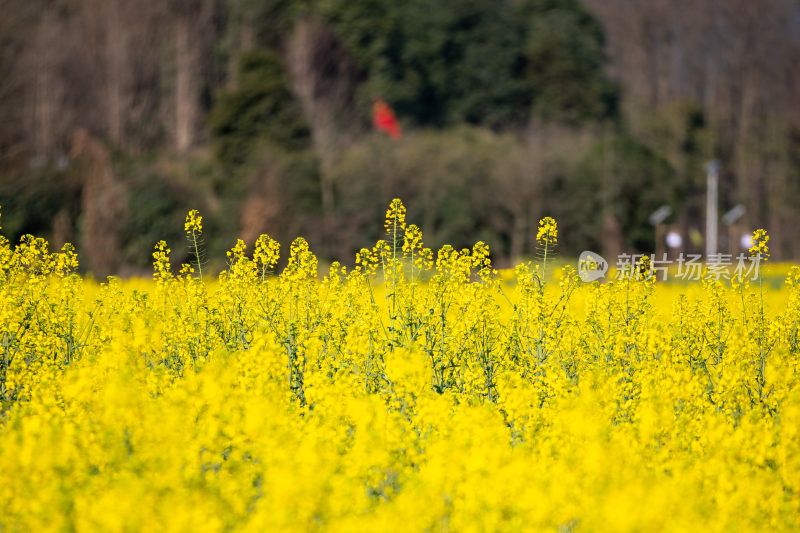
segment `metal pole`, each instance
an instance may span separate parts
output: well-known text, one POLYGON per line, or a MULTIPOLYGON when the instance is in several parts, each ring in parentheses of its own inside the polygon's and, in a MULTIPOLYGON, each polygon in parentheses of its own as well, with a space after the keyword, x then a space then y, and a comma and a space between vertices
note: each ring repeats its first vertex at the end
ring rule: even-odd
POLYGON ((718 232, 717 225, 718 213, 717 215, 718 197, 718 180, 720 164, 718 160, 712 160, 706 165, 707 175, 707 195, 706 218, 706 259, 712 254, 717 253, 717 236, 718 232))

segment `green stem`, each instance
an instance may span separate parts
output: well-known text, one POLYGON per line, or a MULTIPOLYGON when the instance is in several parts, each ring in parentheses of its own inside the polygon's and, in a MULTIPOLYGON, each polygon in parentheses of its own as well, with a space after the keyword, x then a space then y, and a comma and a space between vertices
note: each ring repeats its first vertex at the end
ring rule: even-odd
POLYGON ((202 280, 202 269, 201 264, 200 255, 197 242, 197 238, 195 230, 193 228, 192 233, 192 239, 198 270, 200 280, 202 280))

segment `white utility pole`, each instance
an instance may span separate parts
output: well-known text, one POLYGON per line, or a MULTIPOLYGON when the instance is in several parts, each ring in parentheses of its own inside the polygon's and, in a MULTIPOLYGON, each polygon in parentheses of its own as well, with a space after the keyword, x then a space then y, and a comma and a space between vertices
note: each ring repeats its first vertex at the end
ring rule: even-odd
POLYGON ((718 187, 720 164, 719 160, 715 159, 706 164, 707 178, 707 195, 706 218, 706 259, 717 252, 718 220, 718 187))

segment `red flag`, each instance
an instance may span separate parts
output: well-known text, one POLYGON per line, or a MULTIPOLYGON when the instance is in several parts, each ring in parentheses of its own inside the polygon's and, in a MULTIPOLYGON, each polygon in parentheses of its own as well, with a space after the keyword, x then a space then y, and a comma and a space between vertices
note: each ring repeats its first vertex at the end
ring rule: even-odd
POLYGON ((387 103, 382 98, 376 98, 373 102, 373 123, 376 129, 384 132, 394 139, 399 139, 402 135, 401 127, 394 113, 387 103))

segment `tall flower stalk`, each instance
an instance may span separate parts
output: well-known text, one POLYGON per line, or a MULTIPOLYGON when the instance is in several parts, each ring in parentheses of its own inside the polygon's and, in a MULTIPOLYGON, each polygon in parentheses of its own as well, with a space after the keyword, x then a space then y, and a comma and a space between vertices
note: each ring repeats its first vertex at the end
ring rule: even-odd
POLYGON ((187 215, 185 222, 185 229, 190 245, 190 251, 194 255, 199 277, 202 281, 202 252, 200 247, 202 244, 202 217, 197 210, 191 210, 187 215))

